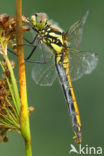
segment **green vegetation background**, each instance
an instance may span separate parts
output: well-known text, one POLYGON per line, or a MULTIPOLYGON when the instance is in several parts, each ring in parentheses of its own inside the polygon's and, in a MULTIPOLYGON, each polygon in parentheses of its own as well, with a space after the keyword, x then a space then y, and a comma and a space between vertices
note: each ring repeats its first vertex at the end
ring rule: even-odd
MULTIPOLYGON (((90 12, 84 31, 83 40, 79 48, 83 51, 93 51, 98 52, 99 56, 99 62, 97 68, 89 75, 84 76, 82 79, 73 82, 73 85, 79 107, 82 124, 82 130, 83 140, 82 145, 94 146, 100 146, 104 149, 104 85, 104 0, 62 0, 64 1, 54 0, 51 1, 47 0, 23 0, 23 14, 29 18, 34 12, 46 12, 50 18, 59 23, 59 24, 65 31, 72 24, 82 17, 89 8, 90 12)), ((36 85, 33 81, 31 77, 31 71, 33 64, 26 63, 27 80, 28 96, 29 105, 35 106, 35 110, 30 119, 31 123, 32 146, 33 150, 33 156, 70 156, 69 152, 70 148, 70 144, 77 146, 72 139, 73 135, 70 118, 61 88, 58 79, 52 87, 41 87, 36 85)), ((15 133, 9 133, 9 141, 7 144, 3 143, 0 144, 0 156, 24 156, 24 142, 20 136, 15 133)), ((15 15, 15 0, 0 0, 0 13, 8 13, 11 17, 15 15)), ((16 57, 11 55, 9 56, 16 60, 16 57)), ((29 50, 28 51, 26 47, 26 53, 27 55, 29 50)), ((27 36, 30 40, 32 38, 27 36)))

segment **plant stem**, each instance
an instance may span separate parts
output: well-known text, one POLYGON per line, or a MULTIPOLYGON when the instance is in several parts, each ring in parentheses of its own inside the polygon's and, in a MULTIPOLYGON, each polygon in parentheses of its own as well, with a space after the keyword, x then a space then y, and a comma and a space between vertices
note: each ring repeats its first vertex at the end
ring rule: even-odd
MULTIPOLYGON (((15 107, 18 115, 19 117, 20 111, 20 105, 21 107, 20 99, 17 86, 16 81, 12 67, 12 66, 9 60, 7 55, 4 54, 3 56, 7 64, 8 68, 10 72, 11 79, 13 89, 14 91, 13 92, 14 92, 14 96, 12 96, 12 98, 15 97, 13 100, 14 100, 15 107), (18 104, 18 105, 17 106, 17 104, 18 104)), ((12 89, 12 88, 10 88, 10 85, 8 81, 8 77, 7 80, 9 88, 11 91, 11 95, 12 94, 12 90, 11 89, 12 89)), ((1 63, 2 68, 3 70, 3 67, 1 63)))
POLYGON ((17 46, 19 45, 23 45, 23 40, 22 23, 22 0, 16 0, 16 32, 17 48, 17 61, 18 65, 19 81, 20 90, 21 106, 20 123, 21 127, 21 131, 23 138, 24 136, 25 142, 25 146, 26 156, 32 156, 31 141, 30 127, 29 122, 28 106, 27 97, 26 80, 25 72, 24 55, 24 47, 22 46, 17 46))

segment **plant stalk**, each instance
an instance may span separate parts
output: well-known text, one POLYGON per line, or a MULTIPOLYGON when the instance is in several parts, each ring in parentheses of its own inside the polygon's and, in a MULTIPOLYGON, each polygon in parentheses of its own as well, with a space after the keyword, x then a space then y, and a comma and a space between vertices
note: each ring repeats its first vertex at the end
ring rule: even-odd
POLYGON ((19 45, 23 45, 23 40, 22 23, 22 0, 16 0, 16 32, 17 48, 17 60, 18 68, 19 80, 20 94, 21 102, 21 106, 20 119, 21 131, 22 135, 25 140, 25 148, 26 156, 32 156, 31 139, 30 129, 29 120, 28 106, 27 97, 26 80, 25 70, 24 55, 24 47, 22 46, 17 46, 19 45))

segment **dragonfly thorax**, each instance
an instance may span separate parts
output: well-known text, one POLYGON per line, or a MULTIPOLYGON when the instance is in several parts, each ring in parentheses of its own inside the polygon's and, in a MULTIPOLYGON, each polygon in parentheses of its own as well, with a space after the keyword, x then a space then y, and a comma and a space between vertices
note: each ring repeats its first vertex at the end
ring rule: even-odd
POLYGON ((67 44, 67 34, 66 34, 62 31, 61 30, 61 29, 56 28, 49 25, 48 24, 45 28, 40 31, 39 30, 38 37, 41 41, 43 43, 48 46, 48 48, 56 54, 62 53, 68 51, 67 44))

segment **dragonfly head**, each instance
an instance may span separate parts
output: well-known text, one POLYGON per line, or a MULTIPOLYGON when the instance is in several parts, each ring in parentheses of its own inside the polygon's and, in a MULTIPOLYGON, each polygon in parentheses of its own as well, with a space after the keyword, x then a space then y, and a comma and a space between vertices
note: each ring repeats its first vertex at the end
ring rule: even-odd
POLYGON ((34 26, 37 31, 41 30, 47 25, 47 21, 48 17, 47 14, 43 13, 35 13, 35 14, 31 16, 31 22, 33 26, 34 26))

